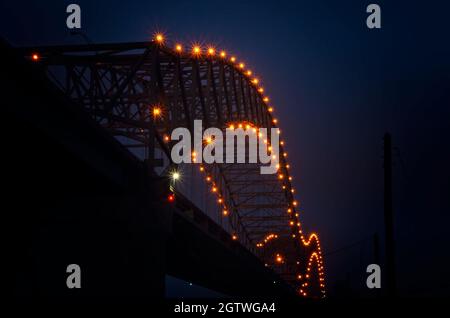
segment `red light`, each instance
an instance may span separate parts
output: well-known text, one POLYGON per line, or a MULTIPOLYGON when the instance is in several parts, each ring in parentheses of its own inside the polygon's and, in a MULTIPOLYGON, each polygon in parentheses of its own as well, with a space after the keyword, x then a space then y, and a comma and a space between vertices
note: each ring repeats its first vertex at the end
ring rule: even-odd
POLYGON ((169 202, 171 203, 175 201, 175 195, 173 194, 169 194, 168 199, 169 202))
POLYGON ((33 53, 31 57, 33 61, 38 61, 40 57, 39 56, 39 55, 35 53, 34 55, 33 53))

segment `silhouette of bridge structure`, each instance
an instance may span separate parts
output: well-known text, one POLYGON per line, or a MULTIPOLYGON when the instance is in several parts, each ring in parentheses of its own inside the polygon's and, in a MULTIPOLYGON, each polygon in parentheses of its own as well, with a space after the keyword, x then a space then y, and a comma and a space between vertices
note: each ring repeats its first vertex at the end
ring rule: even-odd
MULTIPOLYGON (((301 211, 295 195, 285 142, 281 137, 278 172, 274 174, 260 174, 260 163, 213 163, 173 164, 170 154, 172 144, 171 133, 177 127, 186 127, 193 133, 193 120, 202 120, 205 129, 210 127, 251 129, 257 135, 260 128, 278 128, 279 124, 259 78, 235 57, 211 47, 205 48, 195 45, 187 50, 179 44, 168 46, 162 35, 149 42, 55 46, 12 49, 4 45, 11 57, 2 63, 7 71, 2 78, 4 93, 11 96, 10 118, 20 121, 29 121, 34 129, 23 133, 35 140, 35 153, 49 156, 39 164, 48 172, 32 172, 34 180, 51 179, 53 195, 64 198, 54 207, 38 208, 53 225, 49 236, 31 224, 31 234, 22 242, 24 247, 37 236, 44 238, 34 254, 39 259, 59 248, 59 243, 47 244, 50 238, 62 237, 55 224, 64 224, 68 233, 80 238, 80 228, 89 239, 81 239, 83 248, 74 240, 67 244, 75 256, 62 253, 61 266, 70 260, 76 263, 76 254, 89 265, 88 256, 81 251, 88 249, 90 257, 97 261, 101 259, 122 264, 106 269, 97 283, 86 283, 91 289, 90 299, 95 298, 96 290, 127 290, 135 300, 145 298, 149 294, 159 296, 164 288, 163 275, 169 274, 230 295, 293 295, 316 298, 325 297, 324 267, 318 235, 304 233, 300 221, 301 211), (129 277, 111 289, 108 277, 118 272, 127 272, 129 277), (64 179, 58 171, 67 175, 64 179)), ((16 154, 24 151, 11 139, 11 146, 16 154)), ((54 266, 41 269, 48 274, 54 266)), ((42 285, 31 290, 42 292, 42 285)), ((45 292, 58 298, 59 293, 45 292)), ((31 178, 28 171, 22 179, 31 178)), ((17 160, 13 160, 10 165, 17 166, 17 160)), ((57 285, 55 277, 49 280, 57 285)))

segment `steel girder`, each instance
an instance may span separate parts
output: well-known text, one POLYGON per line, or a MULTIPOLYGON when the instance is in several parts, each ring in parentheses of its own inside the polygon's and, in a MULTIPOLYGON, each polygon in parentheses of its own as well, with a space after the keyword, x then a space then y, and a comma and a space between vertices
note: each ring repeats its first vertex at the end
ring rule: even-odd
MULTIPOLYGON (((49 75, 68 96, 84 108, 95 120, 134 152, 151 163, 155 162, 155 151, 164 154, 166 163, 171 163, 169 154, 171 142, 166 139, 176 127, 186 127, 193 131, 193 120, 202 119, 204 128, 215 127, 224 129, 231 123, 247 122, 257 127, 271 128, 276 126, 261 93, 246 75, 228 60, 203 56, 197 57, 179 53, 153 42, 139 42, 137 43, 42 47, 36 49, 41 56, 41 63, 46 69, 49 75), (162 118, 155 118, 150 110, 157 104, 162 110, 162 118)), ((279 181, 278 175, 260 175, 260 164, 219 164, 203 165, 207 174, 213 179, 223 198, 223 204, 230 212, 227 217, 230 234, 236 235, 240 243, 261 257, 266 266, 272 266, 289 281, 293 281, 298 271, 298 260, 307 258, 309 254, 292 237, 299 234, 298 220, 285 158, 280 155, 280 172, 286 177, 279 181), (274 258, 278 254, 282 254, 284 262, 277 264, 274 258), (277 240, 266 240, 271 234, 277 236, 277 240), (257 248, 265 241, 264 248, 257 248)), ((280 144, 280 154, 285 152, 280 144)))

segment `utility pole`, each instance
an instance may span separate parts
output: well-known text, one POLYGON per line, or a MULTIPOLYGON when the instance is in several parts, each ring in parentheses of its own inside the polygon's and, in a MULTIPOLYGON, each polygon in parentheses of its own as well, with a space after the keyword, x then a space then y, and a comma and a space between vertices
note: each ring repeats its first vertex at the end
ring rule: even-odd
POLYGON ((385 246, 386 260, 387 292, 387 297, 395 297, 396 293, 395 257, 394 223, 393 218, 392 186, 392 145, 391 136, 389 133, 385 133, 384 138, 384 202, 384 212, 385 234, 385 246))

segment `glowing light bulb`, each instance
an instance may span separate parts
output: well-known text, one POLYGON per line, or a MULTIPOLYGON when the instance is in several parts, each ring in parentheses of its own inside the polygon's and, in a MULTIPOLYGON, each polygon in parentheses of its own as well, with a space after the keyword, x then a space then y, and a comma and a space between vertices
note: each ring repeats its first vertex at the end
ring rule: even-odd
POLYGON ((212 56, 215 55, 215 48, 211 47, 209 47, 208 50, 208 55, 212 56))
POLYGON ((179 51, 179 53, 183 51, 183 48, 181 44, 176 44, 175 49, 178 53, 179 51))
POLYGON ((197 56, 201 54, 201 47, 198 45, 194 45, 192 49, 192 52, 194 56, 197 56))
POLYGON ((263 101, 267 103, 267 101, 268 103, 270 99, 269 98, 269 97, 265 97, 264 96, 263 101))
POLYGON ((244 69, 245 68, 245 64, 244 63, 240 63, 239 66, 239 68, 244 69))
POLYGON ((236 60, 236 59, 233 55, 230 59, 230 61, 234 63, 236 60))
POLYGON ((152 111, 154 117, 157 117, 161 115, 161 109, 158 107, 154 107, 152 111))
POLYGON ((164 35, 162 33, 158 33, 156 34, 155 35, 154 39, 157 43, 161 44, 164 43, 165 39, 164 35))
POLYGON ((173 181, 176 181, 180 179, 180 173, 176 171, 174 171, 173 173, 172 171, 171 177, 173 181))
POLYGON ((31 57, 33 61, 37 61, 41 58, 40 57, 37 53, 33 53, 31 57))
POLYGON ((225 51, 221 51, 220 53, 220 57, 223 58, 227 57, 226 56, 226 52, 225 51))

